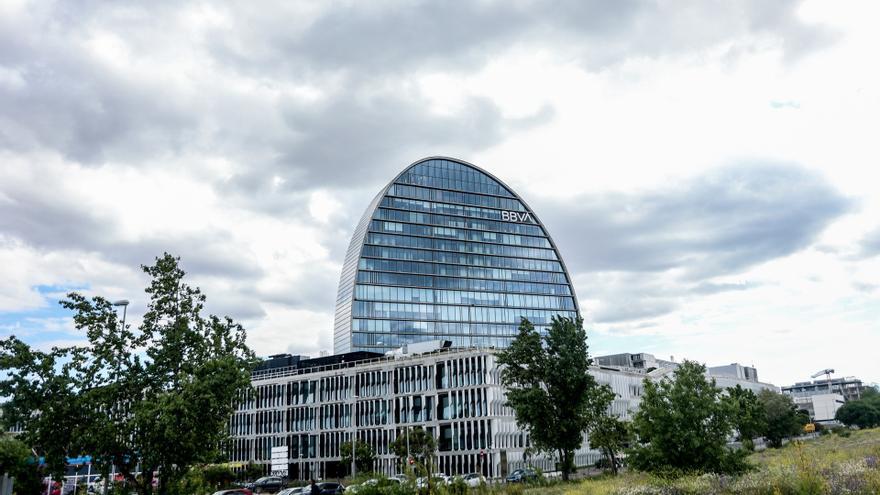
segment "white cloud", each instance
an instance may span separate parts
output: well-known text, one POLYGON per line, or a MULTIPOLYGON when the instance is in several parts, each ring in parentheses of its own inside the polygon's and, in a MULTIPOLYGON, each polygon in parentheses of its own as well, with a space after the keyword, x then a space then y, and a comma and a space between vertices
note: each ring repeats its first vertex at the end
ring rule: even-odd
MULTIPOLYGON (((3 2, 0 11, 0 316, 46 310, 58 294, 37 287, 78 287, 87 292, 132 300, 130 319, 136 324, 144 307, 144 278, 138 267, 166 250, 180 255, 193 280, 208 295, 209 309, 246 321, 251 344, 261 355, 285 351, 314 355, 332 347, 332 316, 338 270, 354 225, 370 198, 407 163, 430 154, 452 154, 484 167, 519 191, 548 225, 573 267, 581 303, 596 331, 594 345, 612 352, 641 350, 607 348, 610 341, 717 364, 733 360, 758 365, 762 378, 782 383, 803 379, 822 366, 880 382, 880 369, 851 349, 878 346, 880 257, 869 248, 880 227, 880 198, 877 193, 876 115, 880 114, 880 74, 875 63, 877 3, 811 3, 693 4, 678 11, 649 4, 615 4, 596 11, 577 1, 551 12, 527 3, 421 7, 300 2, 258 6, 163 2, 149 9, 127 4, 80 12, 62 3, 3 2), (746 203, 686 203, 687 188, 729 170, 744 171, 743 164, 785 164, 811 188, 801 204, 764 198, 765 215, 749 224, 746 203), (580 226, 563 212, 594 213, 619 208, 611 220, 580 226), (637 231, 622 228, 646 217, 669 232, 642 223, 637 231), (593 228, 619 239, 584 238, 593 228), (677 223, 662 222, 667 210, 677 223)), ((738 181, 715 193, 722 198, 749 198, 761 180, 738 181)), ((56 320, 27 321, 55 333, 56 320)))

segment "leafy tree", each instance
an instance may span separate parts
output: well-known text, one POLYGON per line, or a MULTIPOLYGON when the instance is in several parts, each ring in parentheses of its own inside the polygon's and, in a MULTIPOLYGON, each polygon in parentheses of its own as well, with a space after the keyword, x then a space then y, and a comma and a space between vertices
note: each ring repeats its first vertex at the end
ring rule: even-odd
POLYGON ((80 394, 81 373, 76 369, 83 359, 82 349, 72 347, 54 347, 46 352, 31 348, 13 335, 0 341, 0 367, 3 377, 0 381, 0 396, 6 399, 1 405, 0 424, 5 431, 17 426, 22 429, 19 439, 44 459, 48 473, 58 479, 64 475, 66 458, 78 455, 83 451, 79 439, 88 409, 80 394))
POLYGON ((432 435, 421 427, 415 427, 408 430, 408 441, 406 433, 398 435, 391 445, 391 449, 398 458, 406 460, 408 463, 407 456, 408 452, 415 462, 429 469, 433 462, 433 458, 437 449, 436 441, 432 435))
POLYGON ((738 384, 734 388, 727 388, 727 399, 731 405, 733 427, 737 431, 739 439, 748 450, 754 450, 753 439, 762 435, 767 427, 766 411, 758 397, 752 390, 745 389, 738 384))
MULTIPOLYGON (((366 473, 373 471, 373 466, 376 456, 372 448, 368 443, 356 439, 355 444, 355 460, 356 468, 359 473, 366 473)), ((342 458, 341 463, 347 467, 351 467, 352 455, 351 456, 352 446, 351 442, 344 442, 340 447, 340 454, 342 458)))
POLYGON ((610 401, 607 390, 599 386, 589 371, 590 362, 585 331, 580 318, 574 319, 554 316, 549 329, 543 338, 524 317, 519 327, 519 334, 509 347, 498 355, 498 362, 503 365, 501 378, 506 391, 508 405, 514 409, 518 425, 528 431, 532 443, 536 449, 557 454, 560 462, 563 479, 567 480, 574 467, 574 451, 581 446, 583 434, 604 414, 610 401))
POLYGON ((880 425, 880 396, 869 394, 861 399, 847 402, 836 411, 835 419, 848 426, 856 426, 860 428, 872 428, 880 425))
POLYGON ((591 448, 600 450, 603 454, 614 475, 618 475, 618 453, 628 446, 632 438, 632 434, 627 423, 612 415, 605 415, 599 417, 595 425, 590 429, 589 440, 591 448))
POLYGON ((263 476, 264 470, 262 466, 257 464, 253 462, 248 462, 244 467, 242 471, 238 472, 238 481, 251 481, 263 476))
POLYGON ((772 447, 778 448, 782 445, 783 439, 798 435, 802 430, 805 420, 800 414, 798 409, 793 402, 790 396, 764 389, 757 395, 764 408, 766 417, 766 428, 763 434, 772 447))
POLYGON ((638 470, 674 474, 698 472, 734 473, 748 469, 744 451, 734 451, 727 448, 727 440, 733 429, 730 402, 724 399, 714 380, 706 380, 705 366, 691 361, 685 361, 674 373, 672 378, 654 382, 647 379, 643 382, 645 391, 639 409, 634 416, 633 427, 639 443, 629 451, 628 463, 638 470))
POLYGON ((224 464, 210 464, 201 468, 203 479, 210 485, 212 489, 219 489, 230 484, 235 478, 235 474, 229 466, 224 464))
POLYGON ((36 493, 40 491, 41 479, 41 474, 30 450, 26 444, 10 434, 0 432, 0 476, 6 474, 14 478, 15 489, 17 493, 36 493))
POLYGON ((229 318, 202 315, 205 295, 184 282, 185 272, 179 267, 179 259, 165 253, 154 265, 141 267, 153 279, 145 291, 151 298, 139 329, 120 324, 111 302, 100 296, 89 299, 77 293, 71 293, 60 304, 73 312, 74 325, 86 334, 88 345, 70 349, 55 349, 50 353, 35 352, 13 337, 0 342, 0 367, 8 376, 0 385, 0 394, 11 399, 3 406, 10 419, 24 427, 27 442, 42 450, 54 471, 67 455, 91 454, 98 470, 106 480, 112 464, 138 493, 151 494, 153 477, 160 473, 159 493, 169 493, 194 464, 218 461, 236 396, 249 385, 254 356, 245 343, 245 330, 229 318), (141 468, 142 476, 134 476, 136 466, 141 468))

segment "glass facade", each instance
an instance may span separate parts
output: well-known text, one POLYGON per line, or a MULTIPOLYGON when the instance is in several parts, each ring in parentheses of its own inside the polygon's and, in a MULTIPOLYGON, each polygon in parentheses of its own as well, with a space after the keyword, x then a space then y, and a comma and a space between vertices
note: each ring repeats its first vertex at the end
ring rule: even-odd
POLYGON ((362 350, 382 352, 407 344, 431 340, 451 340, 456 347, 506 347, 516 335, 521 316, 528 318, 539 330, 547 327, 552 315, 577 316, 578 307, 571 281, 556 247, 535 215, 519 197, 497 179, 469 163, 447 158, 427 158, 408 167, 374 198, 356 228, 344 262, 337 299, 334 334, 334 353, 362 350))

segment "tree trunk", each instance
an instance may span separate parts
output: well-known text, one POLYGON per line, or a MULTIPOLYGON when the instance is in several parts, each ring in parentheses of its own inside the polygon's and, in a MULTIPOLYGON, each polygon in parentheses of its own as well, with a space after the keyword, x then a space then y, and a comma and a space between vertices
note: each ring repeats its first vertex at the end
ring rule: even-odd
POLYGON ((607 449, 607 456, 611 465, 612 472, 614 476, 618 475, 617 459, 615 453, 613 449, 607 449))
POLYGON ((143 495, 152 495, 152 489, 153 491, 152 483, 154 474, 152 469, 143 469, 141 476, 141 488, 140 493, 143 495))
POLYGON ((563 481, 569 481, 570 475, 570 465, 569 452, 563 449, 559 450, 560 458, 560 465, 562 477, 563 481))

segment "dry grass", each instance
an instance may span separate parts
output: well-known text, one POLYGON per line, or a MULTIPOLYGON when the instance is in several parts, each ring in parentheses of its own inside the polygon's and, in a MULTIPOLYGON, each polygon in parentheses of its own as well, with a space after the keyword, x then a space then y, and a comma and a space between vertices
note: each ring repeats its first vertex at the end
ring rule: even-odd
POLYGON ((604 477, 573 483, 531 488, 505 487, 506 493, 518 495, 676 495, 680 494, 709 495, 792 495, 833 494, 880 495, 880 428, 854 432, 847 438, 832 434, 808 441, 790 444, 780 449, 772 449, 750 456, 756 470, 741 476, 708 475, 683 477, 676 480, 667 480, 640 473, 626 473, 616 478, 604 477))

